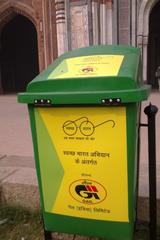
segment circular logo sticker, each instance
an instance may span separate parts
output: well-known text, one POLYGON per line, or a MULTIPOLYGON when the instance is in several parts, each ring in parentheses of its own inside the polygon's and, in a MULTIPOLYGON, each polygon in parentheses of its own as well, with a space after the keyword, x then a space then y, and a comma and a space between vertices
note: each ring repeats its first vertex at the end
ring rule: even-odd
POLYGON ((96 67, 90 66, 86 66, 80 69, 80 73, 87 74, 85 75, 89 74, 93 74, 97 71, 96 67))
POLYGON ((69 189, 70 195, 77 201, 84 204, 97 204, 103 201, 104 201, 107 196, 107 192, 103 185, 99 183, 96 181, 85 179, 80 179, 71 183, 69 189))

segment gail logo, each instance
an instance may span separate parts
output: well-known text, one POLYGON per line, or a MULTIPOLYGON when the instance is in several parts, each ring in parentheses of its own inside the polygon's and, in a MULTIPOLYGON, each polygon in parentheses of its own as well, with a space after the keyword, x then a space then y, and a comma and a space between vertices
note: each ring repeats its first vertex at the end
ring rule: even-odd
POLYGON ((80 179, 71 183, 69 189, 70 195, 77 201, 84 204, 97 204, 103 201, 104 201, 107 196, 107 194, 106 190, 103 185, 95 181, 86 179, 80 179))

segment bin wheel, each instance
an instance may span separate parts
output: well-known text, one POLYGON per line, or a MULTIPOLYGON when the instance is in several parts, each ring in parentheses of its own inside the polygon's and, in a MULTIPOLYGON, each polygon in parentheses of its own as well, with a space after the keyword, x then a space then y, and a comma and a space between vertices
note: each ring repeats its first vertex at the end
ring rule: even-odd
POLYGON ((42 214, 42 219, 44 234, 44 240, 54 240, 52 237, 52 232, 46 230, 45 228, 43 216, 42 214))
POLYGON ((52 237, 52 233, 50 231, 46 231, 44 228, 44 240, 54 240, 52 237))

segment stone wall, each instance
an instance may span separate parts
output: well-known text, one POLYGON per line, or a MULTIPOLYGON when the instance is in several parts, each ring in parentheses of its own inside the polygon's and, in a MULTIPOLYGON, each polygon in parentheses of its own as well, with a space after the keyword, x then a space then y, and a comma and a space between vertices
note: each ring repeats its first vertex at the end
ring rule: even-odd
POLYGON ((136 42, 131 40, 136 36, 136 29, 132 30, 132 12, 134 5, 130 6, 130 0, 80 0, 78 1, 74 0, 0 0, 0 33, 3 28, 16 14, 20 14, 28 18, 36 27, 38 43, 39 65, 40 72, 44 69, 60 55, 69 50, 90 45, 119 43, 120 44, 131 44, 136 42))
POLYGON ((131 14, 131 10, 130 1, 128 0, 120 0, 116 3, 118 3, 118 22, 117 20, 118 28, 118 43, 122 44, 126 44, 129 45, 131 40, 130 35, 131 27, 130 18, 131 14))
POLYGON ((56 0, 57 7, 56 8, 56 15, 60 17, 57 22, 58 55, 60 55, 65 51, 96 44, 111 44, 113 35, 112 26, 112 9, 113 5, 112 0, 78 0, 80 1, 70 0, 62 1, 56 0), (63 15, 63 20, 62 18, 63 15))
POLYGON ((57 56, 57 41, 56 34, 55 11, 55 6, 54 1, 46 0, 1 0, 0 3, 0 31, 2 30, 6 23, 8 23, 16 14, 20 14, 26 17, 35 25, 37 32, 38 43, 39 63, 39 67, 40 71, 41 71, 49 65, 57 56))

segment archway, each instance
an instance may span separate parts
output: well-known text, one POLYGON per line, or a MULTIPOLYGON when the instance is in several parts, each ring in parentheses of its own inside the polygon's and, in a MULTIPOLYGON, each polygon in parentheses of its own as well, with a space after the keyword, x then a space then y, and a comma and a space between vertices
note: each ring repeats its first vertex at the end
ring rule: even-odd
POLYGON ((1 48, 0 51, 1 59, 0 57, 1 80, 1 84, 3 93, 10 93, 22 91, 26 90, 26 86, 39 72, 38 55, 37 36, 37 32, 35 27, 33 23, 27 18, 19 14, 15 15, 3 28, 1 32, 0 39, 0 44, 1 48))
MULTIPOLYGON (((150 35, 149 31, 153 27, 149 27, 149 23, 151 18, 150 15, 154 10, 159 2, 159 0, 142 0, 137 10, 138 11, 137 34, 137 46, 141 49, 143 65, 143 80, 149 82, 147 83, 151 83, 154 88, 157 87, 157 80, 155 79, 151 79, 150 75, 149 74, 149 63, 150 65, 148 58, 149 60, 149 53, 148 40, 150 35)), ((152 74, 153 75, 155 75, 155 69, 154 69, 152 74)))
POLYGON ((157 67, 160 66, 160 24, 159 26, 160 18, 160 0, 153 8, 150 14, 149 21, 149 29, 148 48, 148 56, 147 73, 148 83, 152 85, 153 88, 158 88, 158 80, 155 74, 157 67))

